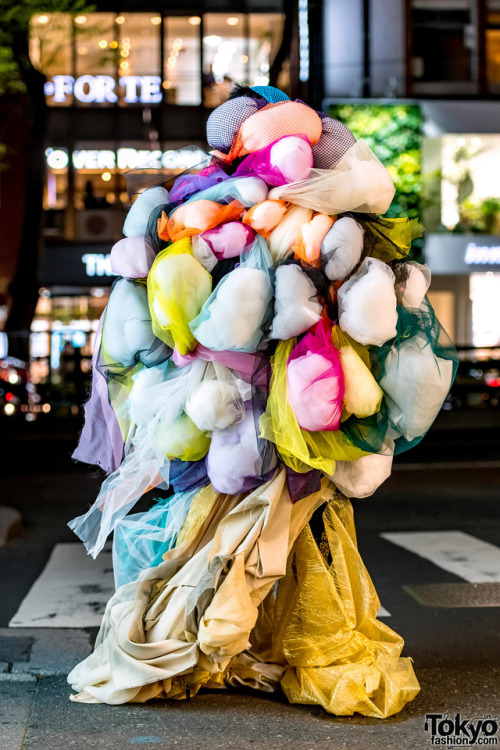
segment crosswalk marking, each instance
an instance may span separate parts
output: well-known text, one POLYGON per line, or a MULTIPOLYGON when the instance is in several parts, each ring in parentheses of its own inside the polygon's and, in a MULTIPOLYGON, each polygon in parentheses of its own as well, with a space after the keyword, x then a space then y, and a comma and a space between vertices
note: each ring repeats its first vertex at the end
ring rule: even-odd
POLYGON ((431 562, 446 571, 452 573, 470 583, 500 582, 500 548, 461 531, 428 531, 426 532, 387 532, 380 534, 383 538, 431 562))
MULTIPOLYGON (((56 544, 44 569, 23 600, 18 611, 10 621, 9 627, 16 628, 26 627, 33 628, 83 628, 100 626, 102 618, 107 602, 114 592, 114 582, 112 568, 111 546, 107 544, 96 560, 86 554, 84 547, 78 543, 56 544)), ((381 605, 377 617, 389 617, 390 613, 381 605)))
POLYGON ((87 553, 80 543, 64 543, 55 545, 46 567, 31 588, 21 604, 19 609, 10 622, 8 627, 53 628, 82 628, 99 626, 107 602, 114 592, 111 546, 107 545, 95 561, 87 553))

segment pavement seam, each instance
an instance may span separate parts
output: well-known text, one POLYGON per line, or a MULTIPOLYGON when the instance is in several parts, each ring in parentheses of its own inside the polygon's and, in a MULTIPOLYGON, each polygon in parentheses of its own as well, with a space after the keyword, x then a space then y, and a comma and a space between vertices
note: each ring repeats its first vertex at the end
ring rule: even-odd
POLYGON ((38 690, 39 686, 39 679, 36 679, 36 683, 35 688, 33 692, 30 704, 27 714, 25 729, 21 740, 21 744, 19 750, 23 750, 27 739, 27 736, 34 705, 38 690))

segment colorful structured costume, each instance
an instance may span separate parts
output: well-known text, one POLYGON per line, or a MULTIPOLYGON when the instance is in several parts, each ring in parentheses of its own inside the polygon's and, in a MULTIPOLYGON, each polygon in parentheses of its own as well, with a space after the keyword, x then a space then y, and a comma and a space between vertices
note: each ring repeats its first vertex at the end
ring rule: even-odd
POLYGON ((184 699, 204 687, 246 686, 265 691, 283 690, 290 702, 316 704, 337 715, 360 714, 382 718, 397 712, 420 691, 410 659, 401 657, 403 639, 376 618, 380 602, 357 549, 350 497, 369 497, 390 474, 393 455, 416 444, 431 426, 449 390, 456 368, 455 352, 425 296, 430 280, 428 268, 405 258, 420 226, 405 219, 383 219, 395 192, 389 174, 363 141, 356 141, 344 125, 271 87, 242 88, 210 115, 206 137, 213 151, 202 165, 166 182, 166 176, 150 175, 152 185, 137 196, 124 225, 125 237, 111 249, 113 270, 118 274, 96 339, 92 396, 86 407, 86 421, 76 458, 100 465, 109 474, 92 509, 70 524, 94 557, 112 530, 116 591, 107 607, 94 652, 68 675, 77 702, 118 704, 159 698, 184 699), (172 490, 144 513, 129 514, 136 501, 153 487, 172 490))

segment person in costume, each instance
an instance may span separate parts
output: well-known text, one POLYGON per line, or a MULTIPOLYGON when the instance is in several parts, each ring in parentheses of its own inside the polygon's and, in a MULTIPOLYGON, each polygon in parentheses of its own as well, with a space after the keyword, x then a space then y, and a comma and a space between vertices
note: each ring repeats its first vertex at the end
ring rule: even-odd
POLYGON ((206 135, 211 150, 205 162, 172 180, 158 173, 137 197, 124 223, 124 237, 110 251, 116 279, 100 325, 94 352, 92 393, 76 458, 100 465, 108 475, 92 508, 69 524, 95 557, 112 531, 116 592, 108 604, 94 650, 68 677, 76 702, 118 704, 159 698, 184 700, 202 688, 245 686, 268 692, 282 690, 292 703, 319 704, 335 715, 363 714, 383 719, 401 710, 420 690, 410 659, 402 656, 403 638, 377 619, 379 599, 358 552, 350 498, 369 497, 390 474, 393 456, 419 442, 432 424, 448 392, 456 370, 456 356, 425 295, 431 279, 428 267, 406 259, 413 239, 422 231, 416 221, 383 218, 395 193, 389 174, 362 139, 357 142, 345 126, 273 87, 239 87, 209 116, 206 135), (153 487, 163 494, 147 512, 129 514, 136 502, 153 487))

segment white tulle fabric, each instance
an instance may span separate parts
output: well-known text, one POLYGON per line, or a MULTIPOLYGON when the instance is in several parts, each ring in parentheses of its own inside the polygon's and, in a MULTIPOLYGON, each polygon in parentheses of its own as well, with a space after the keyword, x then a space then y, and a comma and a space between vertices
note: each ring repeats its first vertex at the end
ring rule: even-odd
POLYGON ((353 461, 340 461, 336 463, 335 470, 332 480, 340 491, 349 498, 363 498, 371 496, 390 475, 392 466, 394 449, 393 444, 386 454, 370 454, 353 461))
POLYGON ((129 396, 129 414, 131 425, 127 441, 125 458, 119 468, 104 481, 96 501, 86 514, 72 520, 69 525, 84 544, 89 554, 95 558, 102 548, 108 536, 117 524, 131 509, 148 488, 164 482, 168 476, 167 448, 175 455, 173 448, 178 443, 182 447, 190 436, 186 429, 184 409, 188 393, 201 382, 205 371, 205 362, 195 361, 183 368, 177 368, 171 362, 139 371, 134 377, 134 383, 129 396))
POLYGON ((425 434, 435 419, 451 386, 453 374, 453 362, 436 356, 426 338, 422 336, 414 336, 391 349, 385 361, 385 372, 379 383, 386 394, 389 411, 389 418, 405 438, 410 441, 425 434))
POLYGON ((156 254, 151 242, 147 237, 141 235, 135 236, 127 237, 117 242, 112 248, 110 254, 111 268, 114 273, 120 276, 131 279, 146 278, 153 263, 156 254))
POLYGON ((395 286, 396 293, 399 303, 408 308, 419 308, 423 301, 430 285, 431 279, 431 272, 428 264, 420 264, 414 261, 409 261, 395 266, 395 275, 396 279, 395 286))
POLYGON ((257 238, 250 252, 245 255, 242 264, 223 278, 205 304, 197 318, 189 325, 198 342, 210 349, 217 351, 232 350, 252 352, 256 350, 263 334, 262 326, 267 316, 273 293, 273 287, 270 275, 272 263, 264 238, 257 238))
POLYGON ((337 220, 324 238, 321 247, 321 254, 326 262, 324 272, 331 281, 346 279, 360 261, 363 248, 364 231, 361 225, 349 216, 337 220))
POLYGON ((297 264, 282 265, 277 268, 275 278, 275 314, 270 333, 270 338, 284 340, 297 336, 311 328, 320 318, 322 307, 317 298, 316 288, 313 283, 297 264))
POLYGON ((161 187, 155 187, 143 191, 135 200, 126 217, 123 228, 123 234, 127 237, 133 237, 146 234, 149 220, 152 211, 159 206, 169 203, 169 194, 167 190, 161 187))
POLYGON ((252 394, 251 386, 235 376, 232 370, 215 362, 206 362, 202 381, 192 387, 186 401, 185 409, 186 413, 198 428, 203 431, 221 430, 245 419, 245 401, 250 399, 252 394))
POLYGON ((364 140, 360 139, 347 151, 333 169, 313 169, 309 179, 274 188, 269 193, 269 198, 284 200, 323 213, 334 215, 349 211, 383 214, 389 207, 396 191, 389 173, 368 146, 364 140))
POLYGON ((338 293, 339 319, 340 327, 354 339, 360 343, 380 346, 388 340, 396 336, 397 314, 397 301, 394 289, 395 277, 390 267, 385 263, 377 259, 368 257, 363 262, 357 272, 339 288, 338 293))

